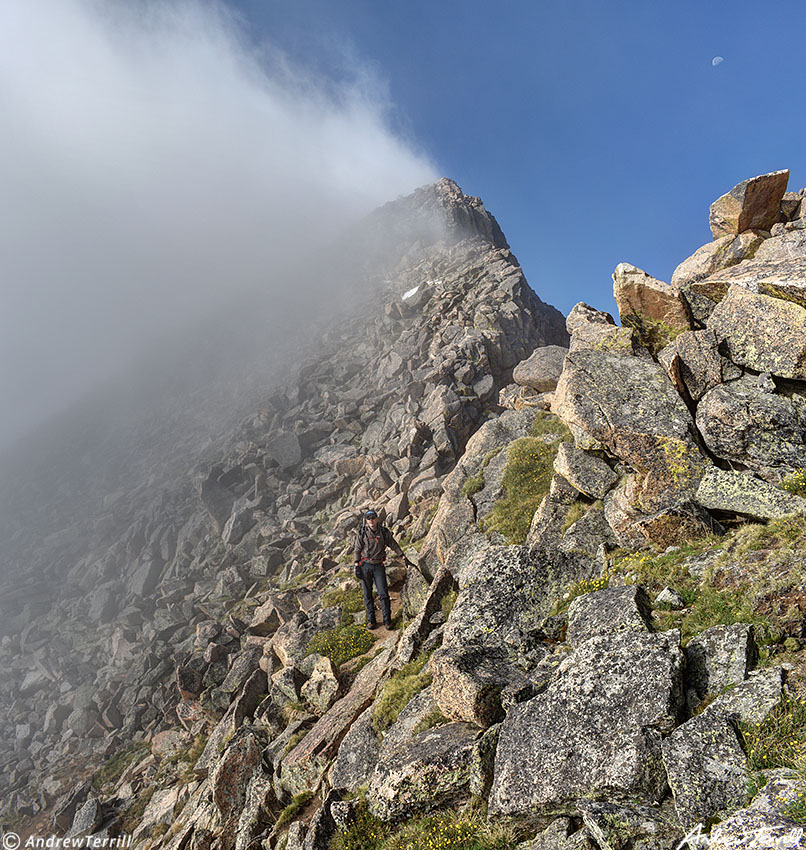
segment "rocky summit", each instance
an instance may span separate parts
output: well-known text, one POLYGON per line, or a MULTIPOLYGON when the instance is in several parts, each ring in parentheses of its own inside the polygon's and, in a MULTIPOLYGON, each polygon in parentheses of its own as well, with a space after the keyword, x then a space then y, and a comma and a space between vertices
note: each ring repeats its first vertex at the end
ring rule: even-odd
POLYGON ((361 297, 322 329, 311 352, 280 384, 242 387, 239 422, 178 440, 178 420, 153 422, 142 439, 150 462, 111 491, 100 444, 56 459, 51 446, 6 466, 2 582, 0 790, 4 828, 24 836, 129 837, 137 847, 177 850, 296 850, 417 848, 649 850, 806 847, 806 526, 806 192, 787 192, 788 171, 746 179, 713 203, 709 219, 714 239, 680 264, 667 284, 624 261, 612 273, 619 319, 580 302, 565 319, 531 290, 493 215, 446 178, 385 206, 350 231, 351 258, 335 264, 361 297), (372 506, 408 556, 387 561, 393 627, 368 630, 353 566, 353 544, 362 514, 372 506))

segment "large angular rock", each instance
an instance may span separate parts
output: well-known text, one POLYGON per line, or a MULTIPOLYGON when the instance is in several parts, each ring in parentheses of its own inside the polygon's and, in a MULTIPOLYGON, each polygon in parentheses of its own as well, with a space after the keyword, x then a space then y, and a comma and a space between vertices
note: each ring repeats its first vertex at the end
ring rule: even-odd
POLYGON ((220 532, 230 516, 235 497, 231 491, 221 481, 224 470, 220 465, 215 465, 210 471, 206 477, 198 481, 198 488, 201 500, 214 522, 216 531, 220 532))
POLYGON ((309 656, 309 660, 315 658, 311 666, 308 679, 302 686, 300 690, 300 697, 319 715, 324 714, 337 698, 340 688, 339 682, 332 663, 329 658, 319 655, 309 656))
POLYGON ((513 371, 513 380, 518 384, 543 392, 554 390, 562 372, 564 359, 568 349, 561 346, 545 346, 535 350, 528 358, 517 365, 513 371))
POLYGON ((528 546, 537 546, 548 549, 558 546, 563 533, 570 508, 579 503, 579 491, 574 487, 561 475, 553 474, 551 481, 548 494, 542 501, 533 515, 526 541, 528 546))
POLYGON ((448 554, 452 548, 475 530, 476 516, 473 503, 468 498, 462 498, 461 493, 457 500, 448 497, 440 499, 431 527, 422 547, 418 564, 427 580, 432 580, 441 564, 447 566, 455 576, 458 572, 458 566, 448 561, 448 554))
POLYGON ((233 720, 236 725, 240 725, 246 719, 254 716, 255 711, 266 693, 268 684, 267 676, 264 670, 258 669, 253 672, 243 685, 233 704, 234 710, 233 720))
POLYGON ((767 478, 780 479, 781 472, 775 473, 775 469, 794 470, 806 465, 806 397, 794 394, 790 396, 777 393, 774 382, 767 376, 749 376, 715 388, 706 393, 697 410, 697 424, 707 446, 717 456, 740 463, 767 478))
POLYGON ((433 697, 433 686, 428 686, 414 695, 402 709, 397 718, 388 729, 384 732, 379 752, 380 759, 387 763, 393 761, 396 753, 406 751, 417 732, 424 720, 434 718, 438 711, 438 707, 433 697))
POLYGON ((548 614, 555 600, 560 597, 578 580, 591 577, 591 561, 585 557, 546 550, 540 547, 488 547, 479 550, 464 570, 460 579, 460 591, 445 627, 442 651, 453 649, 460 651, 483 648, 499 659, 502 648, 514 665, 526 668, 540 659, 546 650, 534 644, 534 635, 539 625, 548 614))
POLYGON ((353 791, 366 784, 377 763, 380 749, 380 741, 372 721, 373 709, 371 705, 358 718, 346 734, 340 746, 329 777, 331 787, 353 791))
MULTIPOLYGON (((584 506, 584 512, 580 518, 575 521, 563 531, 558 547, 558 552, 567 554, 570 559, 577 558, 579 562, 587 559, 592 566, 594 574, 599 573, 604 566, 603 550, 609 550, 617 545, 616 538, 606 519, 602 505, 593 504, 584 506)), ((569 518, 563 521, 564 527, 569 518)))
POLYGON ((417 566, 413 569, 409 568, 407 572, 405 583, 401 591, 401 606, 407 618, 414 618, 421 609, 429 591, 429 582, 417 566))
POLYGON ((597 448, 603 446, 633 468, 640 477, 640 490, 636 494, 638 507, 647 512, 654 512, 679 499, 681 493, 693 491, 707 463, 693 440, 694 424, 688 410, 661 367, 654 362, 634 357, 621 357, 599 351, 573 351, 566 357, 566 365, 556 391, 552 411, 561 417, 573 432, 579 448, 597 448))
POLYGON ((713 331, 707 328, 697 331, 691 331, 680 334, 673 342, 659 353, 659 361, 664 367, 670 379, 680 393, 694 401, 698 401, 711 389, 729 380, 741 377, 741 370, 721 355, 718 350, 718 341, 713 331))
POLYGON ((802 380, 806 378, 806 309, 792 302, 750 291, 743 286, 731 285, 726 297, 716 306, 708 321, 708 327, 712 329, 720 343, 725 346, 729 360, 759 372, 768 372, 780 377, 802 380))
POLYGON ((785 848, 789 850, 804 850, 806 846, 806 832, 801 825, 795 823, 785 812, 787 807, 799 802, 799 796, 802 792, 802 779, 785 770, 767 771, 768 782, 754 798, 750 806, 740 809, 713 827, 710 834, 709 850, 748 850, 752 848, 785 848))
POLYGON ((803 190, 798 192, 790 191, 785 192, 781 202, 781 210, 782 216, 790 222, 798 220, 803 214, 802 206, 803 190))
POLYGON ((101 623, 107 623, 112 621, 119 611, 120 599, 120 582, 110 581, 97 588, 87 599, 87 616, 90 620, 101 623))
POLYGON ((254 841, 274 820, 273 813, 279 808, 273 789, 272 779, 266 771, 256 770, 245 789, 243 806, 240 810, 235 828, 234 850, 245 850, 255 846, 254 841))
POLYGON ((678 502, 649 516, 640 517, 634 524, 632 530, 648 541, 662 548, 678 545, 681 540, 689 540, 709 536, 721 535, 725 533, 724 527, 695 500, 686 499, 678 502))
POLYGON ((713 468, 707 472, 699 484, 696 496, 697 502, 709 510, 735 513, 756 519, 765 520, 773 519, 799 512, 806 511, 806 499, 783 491, 746 473, 713 468))
POLYGON ((460 647, 490 643, 497 646, 503 633, 517 624, 522 607, 531 608, 532 598, 529 590, 540 579, 539 568, 530 562, 529 553, 525 547, 501 547, 486 547, 480 551, 465 569, 460 579, 460 590, 446 626, 444 644, 460 647))
POLYGON ((142 814, 138 820, 138 824, 132 835, 132 843, 137 846, 155 832, 156 828, 161 825, 168 826, 174 822, 174 810, 180 797, 179 788, 155 788, 142 814))
POLYGON ((784 233, 767 240, 760 246, 754 258, 760 261, 775 263, 791 262, 795 263, 806 259, 806 230, 802 226, 806 221, 806 205, 801 204, 801 216, 799 222, 799 229, 784 233))
POLYGON ((212 730, 205 746, 194 766, 194 774, 200 778, 206 777, 214 769, 219 756, 227 741, 231 739, 238 727, 235 721, 235 705, 231 704, 223 716, 212 730))
POLYGON ((616 538, 618 545, 629 548, 643 546, 646 542, 646 538, 637 525, 645 515, 637 507, 641 481, 638 476, 630 474, 616 487, 608 493, 604 500, 604 515, 616 538))
POLYGON ((220 686, 220 690, 225 693, 232 694, 238 691, 255 671, 260 669, 259 665, 263 652, 263 647, 255 645, 247 645, 235 658, 224 680, 220 686))
POLYGON ((410 506, 407 493, 403 492, 393 497, 385 504, 384 509, 386 516, 386 521, 393 524, 401 521, 410 513, 410 506))
MULTIPOLYGON (((751 293, 765 295, 806 307, 806 281, 803 276, 806 271, 806 256, 761 259, 764 253, 766 243, 760 246, 755 257, 732 267, 712 273, 709 277, 687 284, 683 290, 691 305, 693 314, 700 323, 706 323, 715 307, 725 296, 732 285, 751 293)), ((800 246, 790 245, 780 247, 781 254, 788 249, 798 250, 800 246)), ((801 238, 806 238, 806 233, 802 233, 801 238)), ((779 240, 767 240, 774 243, 779 240)))
POLYGON ((426 813, 435 809, 453 806, 484 790, 491 767, 494 743, 471 724, 457 721, 421 732, 412 739, 404 750, 396 749, 386 758, 382 755, 371 779, 368 794, 370 812, 384 820, 396 820, 426 813))
POLYGON ((249 625, 249 632, 254 635, 263 636, 271 635, 276 631, 280 624, 280 618, 274 598, 270 597, 256 609, 249 625))
POLYGON ((749 678, 719 696, 706 708, 704 713, 715 711, 728 716, 733 720, 749 724, 761 723, 780 702, 783 694, 784 672, 782 667, 772 667, 752 672, 749 678))
POLYGON ((286 790, 293 795, 316 786, 322 775, 337 751, 341 740, 360 714, 369 706, 381 681, 389 666, 394 652, 393 648, 386 648, 361 670, 347 695, 338 700, 324 716, 320 718, 308 734, 282 759, 281 782, 286 790))
POLYGON ((242 507, 236 502, 233 512, 225 524, 221 534, 222 541, 226 544, 233 546, 238 544, 243 538, 256 524, 257 520, 251 507, 242 507))
POLYGON ((309 622, 306 614, 300 611, 295 614, 275 632, 272 642, 272 649, 283 665, 288 667, 300 663, 307 653, 307 648, 314 631, 314 624, 309 622))
POLYGON ((136 597, 142 597, 151 595, 155 589, 158 583, 164 567, 163 561, 155 558, 147 558, 136 567, 127 581, 129 591, 136 597))
POLYGON ((88 799, 93 790, 91 780, 84 780, 75 787, 56 803, 53 819, 53 825, 61 834, 71 828, 77 812, 88 799))
POLYGON ((748 179, 738 184, 726 194, 714 201, 710 209, 709 222, 714 239, 728 235, 736 235, 748 230, 756 230, 769 231, 778 220, 781 201, 786 190, 789 176, 789 170, 782 170, 748 179))
POLYGON ((426 595, 413 620, 405 630, 401 636, 393 666, 397 669, 401 668, 415 658, 434 626, 430 619, 441 609, 441 604, 447 593, 456 587, 456 583, 449 570, 445 566, 440 568, 429 587, 426 595))
POLYGON ((718 625, 710 628, 692 638, 685 650, 687 666, 687 682, 696 692, 700 699, 716 696, 728 687, 744 681, 749 671, 754 665, 759 654, 754 638, 753 627, 744 623, 734 625, 718 625))
POLYGON ((495 761, 495 771, 489 802, 491 814, 523 815, 561 809, 577 798, 604 799, 612 802, 640 800, 652 804, 659 802, 667 786, 660 755, 661 737, 673 729, 682 706, 682 684, 683 656, 679 646, 679 633, 673 631, 660 634, 624 633, 589 639, 561 667, 561 673, 542 694, 509 709, 501 729, 495 761))
POLYGON ((620 632, 650 632, 651 604, 645 590, 639 585, 625 585, 627 586, 607 588, 582 595, 573 600, 568 610, 567 642, 576 648, 590 638, 616 634, 620 632))
POLYGON ((554 470, 563 477, 577 490, 590 498, 597 499, 602 499, 618 480, 618 476, 604 460, 580 449, 567 442, 561 442, 554 461, 554 470))
MULTIPOLYGON (((532 410, 512 410, 485 422, 468 441, 465 451, 454 468, 443 480, 443 489, 450 502, 463 499, 462 491, 468 478, 475 476, 484 469, 493 457, 507 448, 514 440, 527 435, 536 415, 532 410)), ((439 518, 435 517, 434 526, 439 518)))
POLYGON ((303 682, 303 677, 300 670, 294 666, 283 668, 274 672, 271 678, 271 694, 273 699, 280 704, 293 703, 298 701, 300 696, 300 688, 303 682))
POLYGON ((716 815, 722 817, 743 805, 746 799, 747 778, 746 758, 733 724, 727 715, 717 712, 710 712, 694 717, 676 729, 662 744, 663 760, 674 799, 678 818, 687 830, 699 823, 705 824, 716 815))
POLYGON ((669 331, 690 330, 691 320, 687 303, 681 293, 667 284, 652 277, 642 270, 627 263, 619 263, 613 274, 614 287, 613 292, 618 308, 622 324, 637 327, 645 326, 648 331, 654 325, 662 324, 669 331))
POLYGON ((83 805, 77 810, 71 827, 68 831, 65 836, 70 838, 90 835, 96 831, 103 821, 103 813, 101 805, 97 798, 93 797, 89 797, 83 805))
POLYGON ((506 652, 489 647, 459 646, 452 645, 438 650, 431 659, 434 698, 443 715, 453 720, 463 720, 485 729, 503 718, 501 695, 504 688, 521 680, 524 676, 509 662, 506 652))
POLYGON ((211 778, 212 799, 224 819, 241 810, 244 801, 246 788, 254 773, 260 769, 262 751, 265 741, 252 729, 244 727, 235 734, 216 765, 211 778))
POLYGON ((203 655, 199 653, 194 653, 182 663, 176 666, 176 683, 182 699, 191 699, 199 695, 203 688, 203 680, 208 664, 203 655))
POLYGON ((527 547, 488 547, 480 549, 463 571, 460 581, 460 591, 444 630, 442 647, 431 656, 435 698, 446 716, 487 726, 500 716, 502 690, 523 681, 524 672, 538 663, 548 649, 535 641, 535 634, 556 599, 582 578, 589 578, 594 570, 593 559, 577 553, 570 554, 537 545, 531 549, 527 547))
POLYGON ((610 313, 598 311, 581 301, 570 312, 566 322, 567 330, 571 336, 570 351, 593 350, 610 352, 617 355, 634 355, 638 348, 638 343, 634 330, 628 327, 617 327, 610 313))
POLYGON ((302 451, 299 439, 295 433, 290 431, 280 431, 272 434, 267 444, 267 449, 269 454, 277 463, 282 469, 288 469, 293 467, 300 463, 302 456, 302 451))
POLYGON ((670 285, 676 289, 681 289, 689 284, 708 277, 718 271, 735 265, 743 260, 753 257, 764 241, 766 235, 752 231, 747 231, 735 236, 729 235, 718 238, 702 246, 691 256, 678 265, 672 275, 670 285))

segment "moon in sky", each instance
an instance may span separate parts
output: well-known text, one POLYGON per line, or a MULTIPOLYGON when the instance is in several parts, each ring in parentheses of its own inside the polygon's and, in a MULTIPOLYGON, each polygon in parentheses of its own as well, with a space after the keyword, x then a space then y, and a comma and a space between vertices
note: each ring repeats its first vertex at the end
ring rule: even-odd
POLYGON ((716 66, 720 64, 724 61, 724 58, 720 56, 715 56, 712 60, 712 66, 716 66))

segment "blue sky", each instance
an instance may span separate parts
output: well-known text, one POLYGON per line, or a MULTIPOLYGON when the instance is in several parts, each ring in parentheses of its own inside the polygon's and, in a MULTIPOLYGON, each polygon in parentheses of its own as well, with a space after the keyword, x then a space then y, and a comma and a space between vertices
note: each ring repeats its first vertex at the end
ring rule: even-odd
POLYGON ((740 2, 506 2, 502 3, 347 0, 229 0, 256 41, 269 37, 294 59, 338 78, 345 52, 387 85, 394 125, 468 193, 480 195, 500 222, 531 283, 541 296, 566 312, 579 300, 613 310, 611 273, 618 262, 629 261, 667 282, 675 266, 709 238, 708 205, 740 180, 767 171, 790 168, 790 190, 806 186, 806 111, 801 87, 806 4, 789 0, 768 4, 740 2))

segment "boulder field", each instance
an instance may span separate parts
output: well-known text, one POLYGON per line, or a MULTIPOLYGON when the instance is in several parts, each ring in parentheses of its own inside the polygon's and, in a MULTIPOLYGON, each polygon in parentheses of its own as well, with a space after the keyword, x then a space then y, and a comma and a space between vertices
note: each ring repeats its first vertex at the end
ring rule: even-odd
POLYGON ((667 284, 624 262, 612 274, 619 319, 581 303, 564 319, 531 290, 494 217, 449 179, 374 212, 354 236, 367 255, 361 284, 374 294, 366 311, 343 318, 322 336, 319 352, 172 484, 159 488, 122 533, 104 518, 115 502, 95 502, 91 546, 59 525, 60 503, 53 497, 54 538, 45 542, 64 595, 51 609, 22 569, 10 572, 2 598, 3 731, 0 752, 3 815, 25 829, 107 837, 130 834, 144 847, 177 850, 325 850, 361 833, 368 849, 407 828, 451 824, 476 846, 538 850, 673 850, 680 847, 803 847, 804 763, 771 746, 760 757, 760 731, 792 725, 798 743, 806 604, 800 549, 806 475, 806 206, 782 170, 742 182, 710 207, 713 240, 680 264, 667 284), (377 508, 416 566, 388 565, 395 629, 368 632, 351 564, 351 546, 361 511, 377 508))

